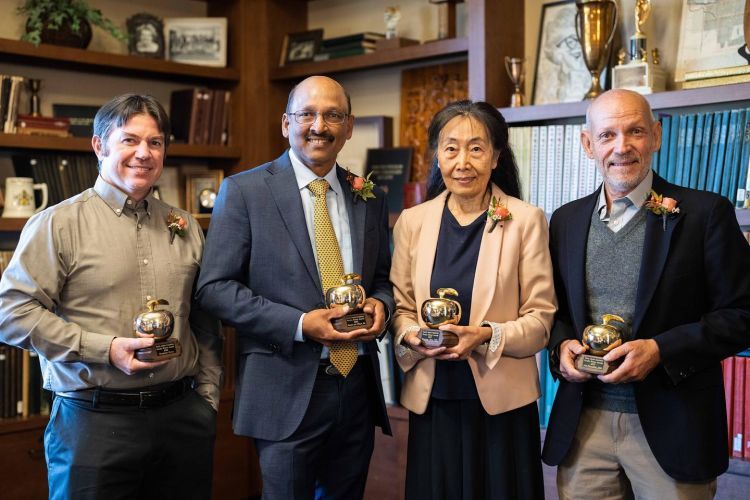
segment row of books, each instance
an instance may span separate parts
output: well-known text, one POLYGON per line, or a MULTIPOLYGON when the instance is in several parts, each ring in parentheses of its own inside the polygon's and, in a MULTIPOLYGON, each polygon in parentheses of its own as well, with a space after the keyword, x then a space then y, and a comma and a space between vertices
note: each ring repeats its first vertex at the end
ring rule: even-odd
POLYGON ((85 190, 94 186, 98 173, 97 161, 95 156, 91 154, 76 154, 58 155, 46 153, 45 154, 13 155, 12 159, 16 176, 22 177, 32 177, 36 183, 45 183, 48 188, 48 205, 53 205, 85 190))
POLYGON ((727 358, 722 361, 727 418, 727 424, 729 431, 729 453, 731 457, 750 460, 750 365, 749 350, 735 356, 727 358))
POLYGON ((170 117, 174 142, 200 145, 227 145, 229 141, 230 104, 231 92, 227 90, 216 90, 201 88, 190 88, 171 92, 170 100, 170 117))
POLYGON ((510 128, 509 142, 516 156, 523 198, 532 204, 542 208, 546 213, 551 213, 561 205, 589 194, 594 191, 601 181, 601 175, 591 159, 586 155, 581 145, 580 136, 583 124, 570 124, 566 125, 552 125, 510 128))
POLYGON ((661 149, 654 158, 653 165, 656 172, 669 181, 682 186, 714 192, 726 197, 741 208, 745 201, 747 191, 750 187, 750 178, 748 174, 748 162, 750 158, 750 108, 739 108, 723 111, 667 115, 660 115, 663 131, 661 149))
POLYGON ((0 74, 0 132, 7 133, 16 133, 16 123, 21 93, 23 86, 24 78, 20 76, 8 75, 0 74))
POLYGON ((366 32, 322 40, 318 51, 314 57, 314 61, 321 61, 370 53, 375 51, 377 40, 385 38, 383 34, 371 32, 366 32))
POLYGON ((0 418, 27 417, 31 415, 49 415, 51 393, 42 388, 43 382, 39 359, 36 353, 1 344, 0 345, 0 387, 2 391, 0 395, 0 418))

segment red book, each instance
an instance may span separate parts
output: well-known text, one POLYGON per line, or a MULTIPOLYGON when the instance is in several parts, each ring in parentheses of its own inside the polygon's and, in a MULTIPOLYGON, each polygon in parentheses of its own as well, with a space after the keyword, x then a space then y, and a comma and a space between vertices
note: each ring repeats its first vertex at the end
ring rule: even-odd
POLYGON ((734 458, 743 458, 744 438, 744 398, 745 382, 746 358, 734 356, 734 362, 733 400, 732 403, 733 408, 731 433, 732 439, 732 451, 731 456, 734 458))
POLYGON ((744 441, 743 446, 743 456, 746 460, 750 460, 750 383, 747 382, 750 380, 750 363, 746 357, 745 360, 745 377, 744 400, 744 428, 743 437, 744 441))
POLYGON ((729 357, 722 361, 724 388, 726 407, 728 438, 728 452, 731 457, 732 449, 732 407, 733 381, 734 357, 729 357))

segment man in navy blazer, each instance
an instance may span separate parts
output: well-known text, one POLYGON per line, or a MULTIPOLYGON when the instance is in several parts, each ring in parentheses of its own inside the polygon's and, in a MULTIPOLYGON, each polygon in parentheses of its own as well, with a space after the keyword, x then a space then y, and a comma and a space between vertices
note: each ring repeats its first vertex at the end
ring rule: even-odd
POLYGON ((282 134, 289 139, 290 149, 274 161, 230 177, 223 182, 212 215, 197 293, 200 305, 237 329, 238 370, 233 423, 235 433, 255 438, 262 474, 264 499, 320 498, 362 498, 377 425, 391 434, 383 397, 375 339, 384 332, 394 306, 389 278, 390 256, 387 206, 382 190, 374 189, 374 198, 362 200, 347 178, 347 172, 336 164, 336 156, 351 135, 354 122, 349 96, 339 84, 330 78, 316 76, 304 80, 291 91, 282 122, 282 134), (315 247, 314 198, 307 184, 322 177, 331 185, 325 197, 346 273, 360 274, 368 298, 364 310, 374 315, 373 327, 346 333, 336 331, 330 321, 345 314, 343 308, 326 309, 315 247), (339 341, 354 342, 360 354, 351 372, 343 377, 328 360, 328 346, 339 341))
POLYGON ((732 205, 723 197, 670 184, 651 171, 651 157, 661 144, 661 125, 653 119, 648 103, 641 95, 621 89, 604 93, 588 107, 587 128, 582 134, 583 147, 604 176, 603 187, 590 195, 561 207, 552 216, 550 244, 559 306, 549 345, 551 368, 560 381, 546 435, 542 459, 549 465, 558 465, 558 488, 561 499, 644 498, 712 498, 716 489, 716 477, 728 468, 728 443, 721 360, 750 346, 750 248, 740 232, 732 205), (611 374, 594 376, 577 370, 573 360, 586 350, 579 341, 586 325, 600 322, 594 311, 626 315, 626 342, 608 353, 603 359, 622 362, 611 374), (664 197, 652 210, 643 203, 655 193, 664 197))

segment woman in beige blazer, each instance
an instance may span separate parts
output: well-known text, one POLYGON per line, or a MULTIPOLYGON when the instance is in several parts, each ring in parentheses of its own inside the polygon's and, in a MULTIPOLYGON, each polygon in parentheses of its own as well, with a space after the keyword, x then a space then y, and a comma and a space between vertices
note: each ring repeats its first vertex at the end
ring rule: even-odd
POLYGON ((406 375, 400 401, 410 412, 406 497, 417 499, 512 499, 543 498, 538 410, 536 404, 540 391, 535 354, 546 346, 556 306, 544 212, 520 200, 517 166, 508 143, 508 128, 501 114, 488 103, 461 101, 447 105, 432 120, 427 138, 435 159, 428 188, 428 201, 403 212, 394 229, 395 247, 391 273, 397 309, 394 315, 397 361, 406 375), (442 287, 456 288, 463 312, 459 325, 445 325, 440 328, 459 335, 456 347, 428 349, 420 344, 419 329, 426 327, 419 313, 422 303, 442 287), (502 220, 494 222, 487 213, 494 199, 492 213, 502 220))

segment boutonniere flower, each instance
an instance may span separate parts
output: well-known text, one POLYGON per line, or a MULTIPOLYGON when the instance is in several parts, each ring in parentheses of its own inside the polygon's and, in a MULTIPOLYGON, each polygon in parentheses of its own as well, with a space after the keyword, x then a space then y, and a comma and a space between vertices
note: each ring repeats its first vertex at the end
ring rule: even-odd
POLYGON ((491 233, 494 229, 498 222, 512 220, 512 215, 505 205, 503 204, 493 196, 492 196, 487 213, 487 219, 492 222, 488 232, 491 233))
POLYGON ((187 232, 187 221, 181 216, 171 211, 170 212, 166 219, 167 224, 170 234, 170 244, 173 244, 174 239, 176 234, 180 236, 180 237, 184 237, 187 232))
POLYGON ((370 180, 371 172, 365 177, 361 177, 354 174, 347 170, 347 181, 350 183, 351 189, 355 196, 360 198, 365 201, 371 198, 376 198, 373 192, 375 186, 373 181, 370 180))
POLYGON ((651 190, 648 198, 644 206, 654 214, 662 217, 663 225, 663 231, 666 231, 666 226, 667 216, 676 214, 680 212, 680 210, 677 206, 678 202, 674 199, 657 194, 654 190, 651 190))

